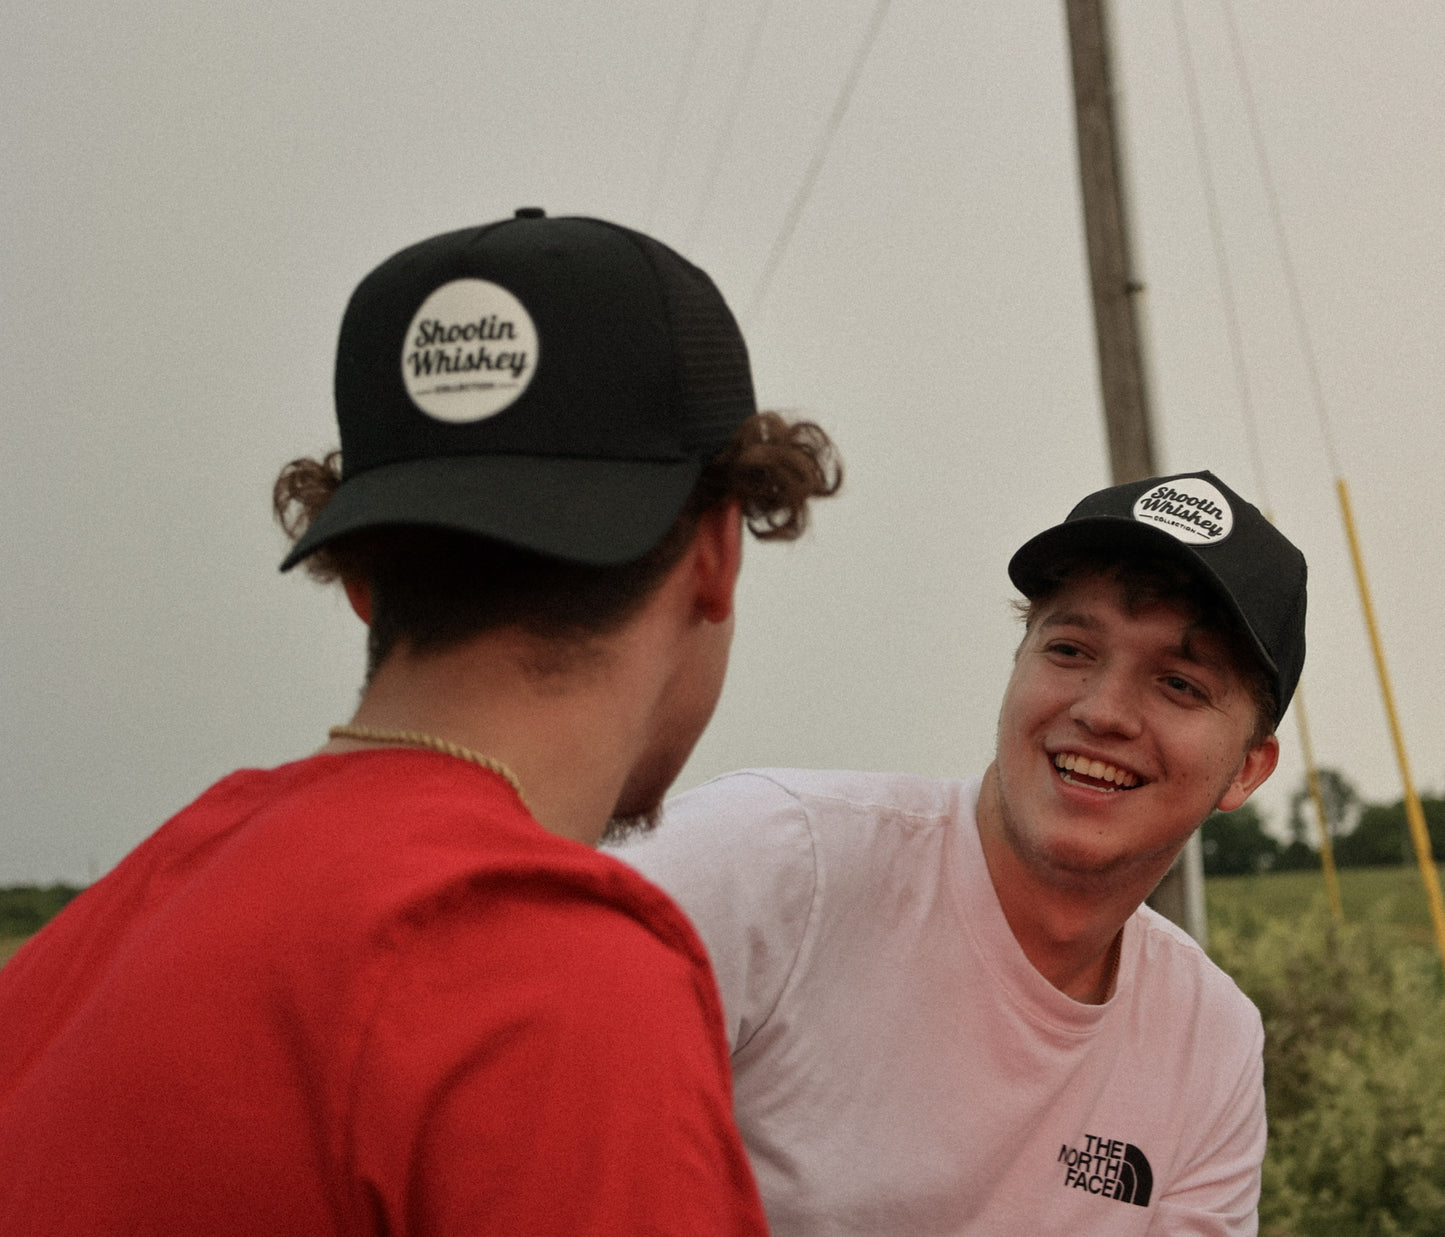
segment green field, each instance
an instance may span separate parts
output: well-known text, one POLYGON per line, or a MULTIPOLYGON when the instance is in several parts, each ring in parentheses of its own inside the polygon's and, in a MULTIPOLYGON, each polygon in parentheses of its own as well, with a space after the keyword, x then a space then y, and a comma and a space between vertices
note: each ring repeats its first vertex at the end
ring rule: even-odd
MULTIPOLYGON (((1338 874, 1345 921, 1351 924, 1369 924, 1399 936, 1400 940, 1433 948, 1433 932, 1427 899, 1419 868, 1413 866, 1341 869, 1338 874)), ((1313 911, 1327 907, 1325 883, 1321 872, 1288 872, 1236 877, 1213 877, 1206 879, 1206 904, 1210 922, 1241 926, 1271 922, 1302 922, 1313 911)))

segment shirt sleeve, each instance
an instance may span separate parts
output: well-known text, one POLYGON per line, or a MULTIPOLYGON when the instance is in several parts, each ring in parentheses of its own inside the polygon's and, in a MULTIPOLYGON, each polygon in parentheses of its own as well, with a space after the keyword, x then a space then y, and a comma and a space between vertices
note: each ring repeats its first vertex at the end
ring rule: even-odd
POLYGON ((1258 1231, 1258 1209, 1267 1132, 1263 1067, 1263 1029, 1251 1006, 1251 1029, 1247 1038, 1252 1047, 1217 1065, 1219 1091, 1225 1097, 1214 1121, 1203 1128, 1192 1159, 1159 1202, 1159 1217, 1155 1229, 1162 1237, 1255 1237, 1258 1231))
POLYGON ((794 968, 818 907, 818 864, 808 816, 795 795, 764 772, 743 772, 720 777, 669 801, 658 829, 622 846, 614 853, 671 894, 695 925, 708 950, 720 990, 729 1042, 735 1055, 770 1017, 794 968))
POLYGON ((352 1180, 381 1231, 413 1237, 478 1233, 555 1234, 756 1235, 766 1231, 753 1179, 732 1120, 729 1070, 712 982, 694 941, 691 952, 606 902, 540 884, 479 897, 416 933, 416 943, 402 950, 378 1001, 355 1084, 352 1180))

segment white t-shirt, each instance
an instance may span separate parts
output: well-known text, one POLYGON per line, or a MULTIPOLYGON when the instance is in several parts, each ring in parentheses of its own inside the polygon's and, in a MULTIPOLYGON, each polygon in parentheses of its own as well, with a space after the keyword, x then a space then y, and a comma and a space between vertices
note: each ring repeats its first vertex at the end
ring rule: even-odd
POLYGON ((737 1116, 776 1236, 964 1234, 1010 1237, 1160 1234, 1229 1237, 1255 1233, 1265 1131, 1261 1022, 1255 1007, 1186 934, 1145 906, 1126 924, 1115 994, 1103 1006, 1078 1003, 1052 987, 1029 963, 1007 925, 988 875, 974 817, 980 781, 933 780, 909 775, 759 770, 727 775, 669 802, 662 827, 616 852, 676 897, 700 930, 716 967, 732 1049, 737 1116))

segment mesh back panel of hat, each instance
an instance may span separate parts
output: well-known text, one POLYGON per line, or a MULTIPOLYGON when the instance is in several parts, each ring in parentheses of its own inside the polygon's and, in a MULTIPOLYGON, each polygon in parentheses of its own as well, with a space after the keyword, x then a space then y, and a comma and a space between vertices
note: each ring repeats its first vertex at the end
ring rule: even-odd
POLYGON ((638 234, 636 238, 658 272, 666 302, 675 350, 678 378, 677 411, 685 436, 707 460, 729 443, 739 423, 756 410, 746 347, 729 309, 707 276, 652 239, 638 234))

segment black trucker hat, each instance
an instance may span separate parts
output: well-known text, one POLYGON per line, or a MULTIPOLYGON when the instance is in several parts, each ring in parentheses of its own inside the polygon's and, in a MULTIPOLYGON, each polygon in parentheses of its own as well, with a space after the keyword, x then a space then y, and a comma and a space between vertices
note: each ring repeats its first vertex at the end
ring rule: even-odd
POLYGON ((522 208, 510 219, 433 237, 399 252, 366 276, 352 296, 341 325, 334 384, 344 473, 339 488, 280 566, 283 572, 341 535, 377 525, 423 525, 480 535, 569 561, 599 565, 629 562, 652 548, 671 527, 700 473, 756 408, 745 341, 711 278, 660 242, 621 226, 590 218, 548 218, 540 208, 522 208))
POLYGON ((1032 538, 1016 552, 1009 564, 1010 578, 1025 596, 1034 597, 1054 580, 1049 568, 1060 555, 1081 551, 1116 552, 1121 558, 1139 549, 1168 553, 1188 565, 1219 598, 1236 619, 1268 670, 1277 701, 1275 724, 1282 718, 1297 684, 1305 658, 1306 564, 1303 555, 1256 507, 1240 497, 1212 473, 1205 471, 1128 483, 1101 490, 1081 500, 1062 523, 1032 538))

